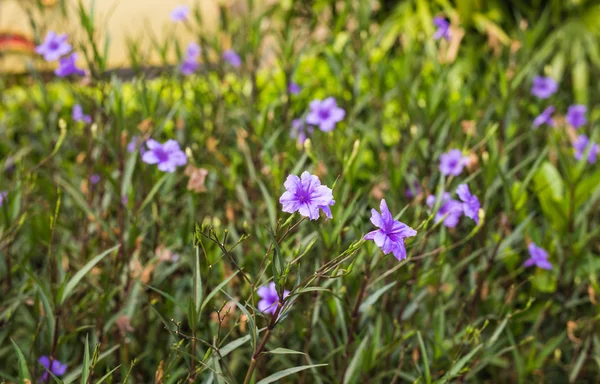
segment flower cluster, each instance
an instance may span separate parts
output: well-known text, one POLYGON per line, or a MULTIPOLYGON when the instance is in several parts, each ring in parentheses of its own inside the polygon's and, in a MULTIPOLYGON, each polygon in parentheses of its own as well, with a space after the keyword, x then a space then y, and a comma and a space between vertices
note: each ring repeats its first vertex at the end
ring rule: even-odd
POLYGON ((180 65, 180 72, 184 75, 190 75, 197 71, 198 67, 199 67, 198 60, 201 50, 199 46, 193 42, 188 45, 186 51, 186 55, 180 65))
MULTIPOLYGON (((444 225, 449 228, 453 228, 458 225, 460 218, 463 214, 468 217, 474 220, 477 225, 479 224, 479 217, 480 203, 478 197, 471 194, 469 187, 465 184, 460 184, 457 188, 456 192, 460 200, 460 201, 451 198, 450 194, 448 192, 444 192, 441 197, 440 207, 437 212, 435 217, 436 223, 442 221, 444 225)), ((430 209, 433 209, 436 203, 436 196, 430 195, 426 198, 426 203, 430 209)))
POLYGON ((305 128, 305 124, 309 124, 317 127, 324 132, 329 132, 335 129, 336 124, 344 119, 346 111, 338 106, 334 97, 329 97, 323 100, 315 99, 309 105, 309 111, 304 120, 300 119, 293 120, 291 135, 292 138, 298 138, 298 143, 303 143, 307 137, 306 132, 312 134, 313 130, 312 127, 305 128))
POLYGON ((43 42, 35 48, 35 52, 43 56, 46 61, 51 62, 59 60, 59 67, 55 70, 55 74, 60 77, 65 77, 73 75, 85 75, 85 71, 77 67, 76 63, 78 56, 76 52, 72 52, 69 56, 65 56, 72 51, 72 46, 67 41, 67 36, 65 33, 58 35, 53 31, 49 31, 46 36, 43 42))

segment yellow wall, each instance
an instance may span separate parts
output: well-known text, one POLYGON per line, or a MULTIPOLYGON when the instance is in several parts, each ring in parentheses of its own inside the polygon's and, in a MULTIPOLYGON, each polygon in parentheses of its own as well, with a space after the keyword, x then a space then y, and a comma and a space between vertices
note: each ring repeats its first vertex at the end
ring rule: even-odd
MULTIPOLYGON (((210 28, 214 26, 218 16, 217 0, 95 0, 95 7, 101 33, 108 31, 111 39, 109 58, 109 67, 115 67, 127 65, 127 49, 126 45, 127 37, 131 37, 149 44, 150 40, 147 36, 150 30, 161 41, 174 34, 184 47, 193 38, 182 25, 173 23, 170 19, 170 13, 177 5, 186 4, 193 8, 198 5, 202 12, 204 23, 203 28, 210 28)), ((76 46, 77 42, 83 42, 84 37, 76 15, 77 0, 67 0, 67 6, 72 19, 65 21, 57 7, 47 7, 42 16, 36 11, 34 17, 44 31, 54 30, 58 33, 67 32, 70 37, 70 43, 76 46)), ((19 32, 32 37, 32 31, 24 8, 27 3, 33 3, 37 0, 0 0, 0 32, 19 32)), ((23 56, 12 54, 0 59, 0 71, 20 71, 25 69, 25 60, 40 66, 37 62, 23 56)), ((158 64, 158 57, 153 57, 147 64, 158 64)), ((84 4, 89 7, 91 0, 84 0, 84 4)), ((43 0, 49 3, 53 0, 43 0)), ((55 68, 52 64, 49 68, 55 68)))

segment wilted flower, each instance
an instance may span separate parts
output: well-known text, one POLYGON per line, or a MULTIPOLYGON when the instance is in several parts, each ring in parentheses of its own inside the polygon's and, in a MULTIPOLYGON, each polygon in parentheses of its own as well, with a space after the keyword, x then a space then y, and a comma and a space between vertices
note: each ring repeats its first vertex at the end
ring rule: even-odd
POLYGON ((558 85, 554 79, 547 77, 535 76, 533 80, 533 84, 531 89, 531 93, 539 98, 544 99, 548 98, 555 93, 558 89, 558 85))
MULTIPOLYGON (((63 364, 59 361, 55 359, 50 367, 50 360, 48 356, 41 356, 37 361, 42 364, 45 368, 51 372, 56 376, 61 376, 66 373, 67 365, 63 364)), ((49 376, 48 372, 45 369, 44 372, 40 379, 43 382, 47 381, 49 376)))
POLYGON ((240 57, 235 51, 230 49, 231 50, 228 50, 224 51, 222 56, 225 61, 226 61, 235 68, 240 67, 242 62, 240 57))
POLYGON ((187 185, 187 189, 198 193, 203 192, 207 190, 205 183, 206 176, 208 175, 208 170, 201 168, 197 168, 191 165, 188 165, 185 170, 185 175, 189 176, 189 180, 187 185))
POLYGON ((79 122, 83 122, 89 125, 92 121, 91 116, 89 115, 84 114, 81 105, 77 104, 75 104, 72 109, 72 119, 75 121, 79 122))
POLYGON ((547 252, 542 248, 538 247, 535 243, 531 242, 528 246, 528 250, 531 257, 524 262, 524 267, 530 267, 534 265, 540 268, 549 270, 552 269, 552 265, 549 261, 547 252))
POLYGON ((78 54, 75 52, 70 55, 62 58, 59 61, 59 67, 55 70, 55 74, 60 77, 64 77, 72 75, 81 75, 81 76, 85 75, 85 71, 81 69, 76 66, 76 62, 78 54))
POLYGON ((301 92, 301 87, 296 83, 292 81, 293 82, 290 82, 288 86, 288 90, 290 94, 297 94, 301 92))
POLYGON ((579 135, 573 144, 575 151, 575 159, 580 160, 584 155, 586 150, 589 146, 587 161, 592 164, 596 162, 597 156, 600 152, 600 147, 597 143, 591 142, 591 143, 586 135, 579 135))
MULTIPOLYGON (((442 220, 444 225, 449 228, 454 228, 458 224, 459 220, 462 215, 464 211, 462 203, 458 201, 451 198, 449 192, 444 192, 442 195, 441 205, 435 217, 436 223, 442 220)), ((436 202, 436 197, 433 195, 429 195, 426 200, 426 203, 431 210, 436 202)))
POLYGON ((310 136, 314 131, 314 127, 305 125, 304 119, 293 119, 292 124, 290 135, 291 138, 297 138, 298 143, 303 144, 309 134, 310 136))
POLYGON ((7 199, 6 200, 8 193, 7 191, 0 191, 0 207, 2 207, 4 203, 7 199))
POLYGON ((450 30, 450 24, 445 18, 438 16, 437 16, 433 18, 433 23, 437 28, 436 33, 435 31, 434 38, 436 40, 440 40, 438 39, 443 38, 449 41, 451 37, 450 30))
MULTIPOLYGON (((271 282, 268 286, 262 286, 258 288, 257 293, 261 299, 258 303, 258 308, 261 312, 265 313, 269 313, 272 315, 274 315, 277 309, 277 305, 279 301, 279 297, 277 292, 275 283, 271 282)), ((283 296, 284 299, 289 295, 290 291, 284 289, 283 296)))
POLYGON ((337 106, 336 100, 332 97, 329 97, 324 100, 314 100, 309 104, 310 110, 306 118, 306 123, 318 126, 321 131, 326 132, 332 131, 335 127, 336 123, 341 121, 345 115, 345 111, 337 106))
POLYGON ((193 42, 188 45, 185 58, 184 59, 180 66, 180 70, 182 74, 186 75, 190 75, 197 71, 199 66, 198 62, 198 58, 200 54, 200 47, 195 43, 193 42))
POLYGON ((282 211, 289 213, 293 213, 297 211, 303 216, 307 217, 311 220, 319 219, 319 209, 323 210, 327 218, 332 218, 330 207, 334 205, 335 201, 333 199, 332 190, 326 186, 322 185, 318 177, 305 171, 302 173, 301 178, 295 175, 289 175, 283 186, 288 190, 280 197, 280 202, 283 206, 282 211))
POLYGON ((54 31, 49 31, 46 36, 42 44, 36 47, 35 52, 41 55, 43 55, 45 60, 49 62, 58 60, 62 56, 67 54, 72 50, 72 46, 66 42, 67 38, 66 34, 57 35, 54 31))
POLYGON ((586 116, 587 108, 585 105, 571 105, 568 109, 565 119, 569 125, 576 129, 586 124, 587 120, 586 116))
POLYGON ((479 224, 479 215, 480 203, 478 198, 474 195, 472 195, 467 184, 460 184, 457 188, 456 192, 458 196, 463 203, 463 211, 466 216, 474 220, 476 224, 479 224))
POLYGON ((403 223, 394 219, 386 203, 385 199, 381 199, 380 208, 381 214, 374 209, 371 210, 371 221, 378 229, 367 234, 364 238, 367 240, 373 240, 377 246, 381 248, 385 255, 392 253, 398 260, 402 260, 406 258, 406 250, 404 242, 405 238, 416 236, 417 231, 403 223))
POLYGON ((177 166, 181 166, 187 164, 187 156, 180 148, 179 144, 174 140, 168 140, 163 144, 160 143, 152 139, 146 140, 146 145, 148 149, 142 156, 143 161, 148 164, 158 164, 158 169, 165 172, 174 172, 177 166))
POLYGON ((96 174, 92 174, 94 175, 90 176, 90 183, 94 185, 98 183, 100 180, 100 175, 96 174))
POLYGON ((170 17, 173 22, 179 22, 187 20, 190 10, 188 6, 186 5, 182 5, 178 6, 171 12, 170 17))
POLYGON ((440 172, 445 175, 449 175, 458 176, 463 170, 464 166, 468 164, 469 157, 463 156, 462 152, 458 149, 453 149, 441 155, 440 156, 440 161, 439 168, 440 172))
POLYGON ((549 106, 539 115, 534 119, 533 124, 533 128, 537 128, 543 124, 546 124, 552 127, 554 127, 555 123, 552 117, 552 113, 553 114, 555 110, 554 106, 549 106))

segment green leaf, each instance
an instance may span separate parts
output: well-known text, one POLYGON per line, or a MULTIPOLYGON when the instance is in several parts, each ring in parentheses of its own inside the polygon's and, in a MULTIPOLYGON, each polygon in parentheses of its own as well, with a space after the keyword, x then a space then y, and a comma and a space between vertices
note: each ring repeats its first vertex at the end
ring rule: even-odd
POLYGON ((22 352, 18 346, 11 337, 11 342, 16 352, 18 361, 18 368, 20 383, 26 383, 26 380, 30 382, 31 382, 31 377, 28 370, 26 360, 22 352))
POLYGON ((62 295, 59 300, 60 304, 64 303, 73 292, 73 291, 77 285, 88 272, 98 263, 105 257, 120 247, 120 245, 118 245, 105 251, 91 260, 82 268, 70 279, 66 285, 62 295))
POLYGON ((88 379, 89 377, 90 369, 89 346, 88 335, 86 335, 84 354, 84 357, 82 367, 82 374, 80 383, 83 384, 87 384, 88 379))
POLYGON ((203 296, 203 292, 201 272, 200 263, 200 248, 197 244, 196 248, 196 252, 194 274, 194 292, 195 308, 197 313, 199 314, 202 304, 203 296))
POLYGON ((222 357, 226 356, 227 355, 247 342, 251 339, 251 335, 246 335, 227 344, 221 348, 219 348, 219 352, 222 357))
POLYGON ((279 354, 283 355, 288 354, 298 354, 305 355, 305 353, 298 351, 293 350, 279 347, 269 351, 266 353, 273 354, 279 354))
POLYGON ((424 344, 421 334, 418 330, 417 332, 417 336, 421 353, 421 357, 423 361, 423 364, 425 376, 425 382, 429 384, 431 383, 431 377, 427 351, 424 344))
POLYGON ((366 347, 370 338, 367 334, 363 339, 353 356, 344 375, 343 384, 349 383, 355 376, 359 367, 359 363, 364 362, 363 355, 366 347))
POLYGON ((371 306, 386 292, 394 286, 397 282, 393 282, 388 284, 376 291, 371 295, 365 299, 363 303, 360 305, 359 310, 360 312, 364 312, 368 310, 370 306, 371 306))
POLYGON ((473 357, 483 346, 483 344, 480 344, 472 350, 467 355, 463 357, 455 364, 451 368, 444 377, 443 379, 447 380, 456 377, 460 373, 463 368, 473 357))
POLYGON ((255 384, 267 384, 277 382, 281 379, 288 376, 301 371, 312 368, 326 366, 329 364, 315 364, 309 365, 300 366, 283 370, 267 377, 263 379, 255 384))

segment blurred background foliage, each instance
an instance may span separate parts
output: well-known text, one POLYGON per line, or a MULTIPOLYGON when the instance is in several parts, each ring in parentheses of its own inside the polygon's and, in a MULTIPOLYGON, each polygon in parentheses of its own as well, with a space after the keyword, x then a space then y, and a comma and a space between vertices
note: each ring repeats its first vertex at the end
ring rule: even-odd
POLYGON ((260 359, 252 382, 359 382, 594 382, 600 374, 598 275, 600 268, 600 171, 597 166, 573 160, 572 133, 561 117, 574 102, 588 105, 590 123, 585 129, 592 140, 599 141, 600 97, 598 60, 600 7, 595 1, 284 1, 265 4, 249 0, 240 8, 222 5, 217 31, 204 29, 201 12, 185 24, 202 49, 201 72, 184 78, 176 67, 189 40, 129 39, 129 69, 110 69, 105 54, 111 41, 89 7, 65 5, 65 14, 78 19, 86 33, 69 39, 83 55, 90 75, 73 82, 51 78, 33 68, 25 77, 3 74, 0 83, 0 189, 9 191, 0 216, 0 278, 0 377, 11 383, 44 373, 36 358, 52 353, 70 367, 62 382, 243 382, 269 318, 255 309, 256 288, 272 279, 271 264, 283 259, 285 288, 298 293, 279 321, 260 359), (278 200, 287 174, 299 174, 308 169, 334 190, 333 220, 303 221, 282 212, 278 200), (369 211, 383 198, 406 224, 419 229, 419 236, 408 242, 409 260, 400 262, 359 239, 370 230, 369 211), (436 225, 423 200, 430 193, 452 192, 463 181, 481 198, 486 220, 477 228, 465 219, 455 230, 436 225), (134 138, 176 139, 186 151, 190 167, 209 171, 200 188, 190 187, 191 172, 162 173, 141 161, 138 148, 130 154, 126 146, 134 138), (310 101, 331 96, 346 110, 346 117, 332 133, 317 132, 302 146, 288 136, 292 120, 305 115, 310 101), (548 104, 529 95, 534 75, 552 76, 561 86, 551 103, 557 108, 557 128, 531 129, 531 122, 548 104), (469 154, 472 163, 462 177, 445 179, 438 172, 438 155, 456 147, 469 154), (555 268, 549 271, 522 268, 530 240, 548 250, 555 268), (433 17, 441 15, 451 20, 452 40, 433 41, 433 17), (219 58, 230 47, 242 57, 242 68, 233 69, 219 58), (93 117, 93 125, 74 122, 70 114, 75 103, 93 117), (158 69, 145 65, 155 52, 163 61, 158 69), (291 80, 303 87, 297 96, 286 91, 291 80), (417 183, 422 192, 410 199, 404 191, 417 183), (271 230, 275 230, 279 246, 273 247, 271 230), (90 176, 99 174, 100 182, 91 184, 90 176))

